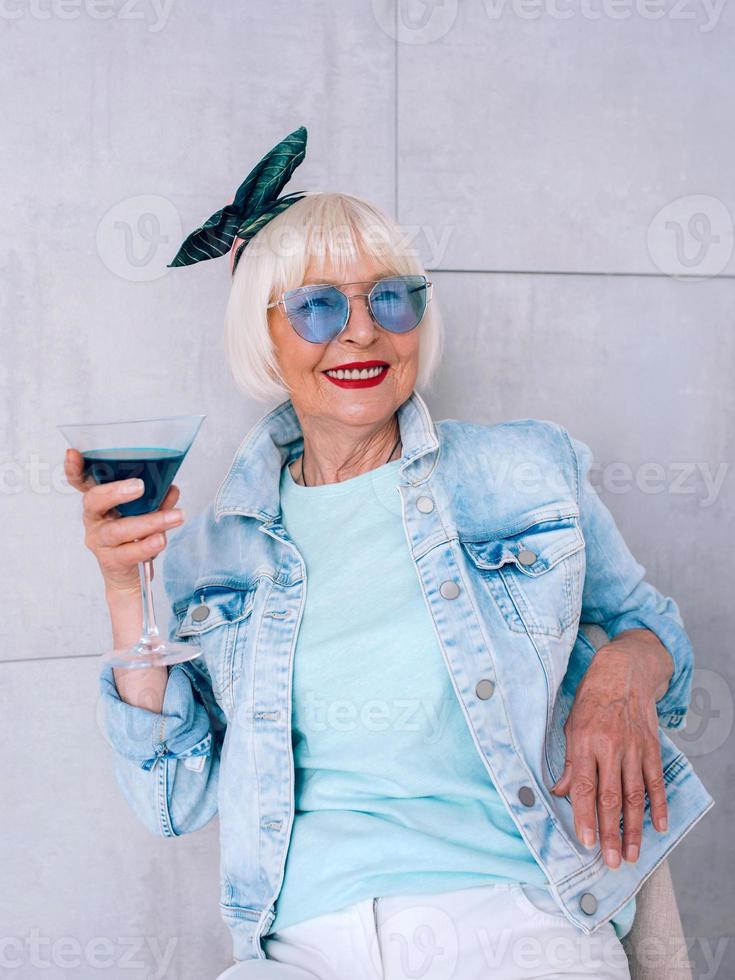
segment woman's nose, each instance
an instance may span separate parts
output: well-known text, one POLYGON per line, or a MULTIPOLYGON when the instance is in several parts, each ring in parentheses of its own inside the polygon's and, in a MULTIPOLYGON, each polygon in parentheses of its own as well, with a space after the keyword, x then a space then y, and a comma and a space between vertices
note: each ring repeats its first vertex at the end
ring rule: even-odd
POLYGON ((368 329, 372 332, 377 328, 377 324, 374 319, 368 301, 368 294, 355 293, 349 296, 349 303, 348 320, 343 332, 343 335, 352 331, 368 329))

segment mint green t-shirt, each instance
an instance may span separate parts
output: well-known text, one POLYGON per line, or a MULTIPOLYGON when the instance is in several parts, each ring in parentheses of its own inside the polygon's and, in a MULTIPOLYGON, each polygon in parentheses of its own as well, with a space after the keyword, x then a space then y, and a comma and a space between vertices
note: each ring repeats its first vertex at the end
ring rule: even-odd
MULTIPOLYGON (((281 471, 282 522, 304 559, 307 577, 306 600, 296 646, 293 672, 292 733, 295 772, 295 812, 283 883, 270 932, 376 895, 434 893, 510 880, 544 886, 547 881, 503 803, 477 751, 452 685, 406 542, 397 483, 400 459, 343 482, 305 488, 295 482, 287 465, 281 471)), ((631 926, 635 906, 632 899, 614 924, 620 935, 631 926)))

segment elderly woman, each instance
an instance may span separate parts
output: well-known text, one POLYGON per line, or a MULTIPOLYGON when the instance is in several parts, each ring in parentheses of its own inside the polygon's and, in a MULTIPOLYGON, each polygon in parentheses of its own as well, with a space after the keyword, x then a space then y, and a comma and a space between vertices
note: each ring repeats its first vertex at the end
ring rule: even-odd
POLYGON ((220 814, 221 910, 234 942, 233 978, 432 978, 629 977, 620 938, 631 926, 637 889, 713 802, 686 760, 659 728, 683 725, 690 693, 692 653, 675 604, 649 585, 588 480, 591 452, 555 423, 527 419, 492 425, 433 419, 421 395, 440 364, 442 326, 432 286, 394 221, 364 200, 342 193, 307 193, 272 215, 237 254, 227 314, 227 348, 234 377, 251 397, 282 400, 247 433, 210 506, 186 522, 173 486, 158 513, 120 518, 113 509, 131 493, 120 481, 92 487, 81 480, 81 457, 68 453, 68 478, 84 492, 85 537, 103 572, 116 646, 137 640, 141 625, 136 561, 165 552, 163 575, 171 610, 169 636, 201 644, 202 656, 170 668, 102 670, 101 685, 119 785, 151 832, 171 837, 195 831, 220 814), (603 626, 610 641, 594 652, 579 621, 603 626), (166 547, 166 531, 181 526, 166 547))

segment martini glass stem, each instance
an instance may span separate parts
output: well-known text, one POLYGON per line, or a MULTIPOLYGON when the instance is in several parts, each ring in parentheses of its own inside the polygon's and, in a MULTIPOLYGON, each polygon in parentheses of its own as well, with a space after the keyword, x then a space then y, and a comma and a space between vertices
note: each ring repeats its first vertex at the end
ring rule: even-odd
POLYGON ((142 595, 143 599, 143 641, 149 640, 154 641, 158 639, 160 635, 155 620, 153 597, 151 584, 152 576, 152 560, 148 560, 139 563, 139 569, 142 595))

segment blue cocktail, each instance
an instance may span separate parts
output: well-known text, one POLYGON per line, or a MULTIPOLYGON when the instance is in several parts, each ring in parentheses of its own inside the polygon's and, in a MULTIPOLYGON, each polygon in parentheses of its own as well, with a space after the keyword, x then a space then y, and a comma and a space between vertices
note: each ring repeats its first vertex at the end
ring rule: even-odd
POLYGON ((91 476, 98 484, 137 478, 144 480, 143 495, 128 503, 118 505, 117 509, 123 517, 148 513, 159 508, 186 454, 173 449, 146 447, 131 447, 90 450, 83 451, 84 467, 83 476, 91 476))

